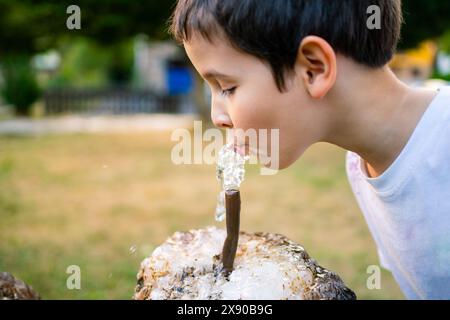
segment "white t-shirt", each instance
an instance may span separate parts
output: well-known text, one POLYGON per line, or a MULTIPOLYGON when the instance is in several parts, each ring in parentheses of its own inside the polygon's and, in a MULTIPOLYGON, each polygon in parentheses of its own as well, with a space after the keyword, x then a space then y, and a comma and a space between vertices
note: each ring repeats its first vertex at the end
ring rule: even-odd
POLYGON ((347 153, 346 169, 350 184, 377 246, 381 265, 391 271, 407 299, 450 299, 450 87, 445 87, 440 90, 423 115, 406 145, 397 158, 383 174, 375 178, 369 178, 362 160, 358 155, 352 152, 347 153))

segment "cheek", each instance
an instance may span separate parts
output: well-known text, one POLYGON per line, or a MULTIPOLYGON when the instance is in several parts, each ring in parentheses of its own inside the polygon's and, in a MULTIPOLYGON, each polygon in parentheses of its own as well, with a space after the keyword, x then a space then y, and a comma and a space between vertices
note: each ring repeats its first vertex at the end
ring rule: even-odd
POLYGON ((271 147, 271 142, 279 141, 277 148, 278 158, 280 169, 287 167, 293 163, 306 149, 312 143, 311 134, 311 129, 313 118, 309 109, 303 105, 306 100, 301 85, 295 85, 288 91, 283 93, 279 91, 270 73, 260 73, 257 77, 255 72, 253 77, 247 81, 245 86, 242 86, 230 100, 228 107, 228 111, 235 128, 246 130, 251 129, 266 129, 270 135, 270 129, 279 129, 279 140, 270 136, 265 139, 268 145, 264 145, 258 140, 259 152, 266 154, 276 150, 271 147))
POLYGON ((270 131, 272 129, 279 129, 280 135, 280 140, 288 142, 288 143, 296 137, 299 130, 299 119, 301 119, 301 110, 298 105, 297 96, 291 92, 280 93, 276 87, 275 90, 263 90, 251 96, 247 95, 237 96, 234 104, 230 116, 236 128, 245 129, 266 129, 270 131))
POLYGON ((252 153, 255 153, 255 147, 259 149, 257 152, 260 156, 273 157, 277 158, 280 166, 284 167, 293 162, 293 159, 298 152, 297 138, 298 123, 296 120, 298 109, 296 107, 294 94, 286 93, 280 93, 276 87, 274 90, 271 88, 252 94, 246 94, 242 91, 231 99, 229 112, 235 128, 245 130, 256 129, 257 139, 257 147, 252 145, 252 153), (271 136, 272 129, 278 129, 277 135, 271 136), (260 133, 266 137, 260 141, 260 133), (261 129, 266 129, 266 131, 257 131, 261 129), (276 151, 276 155, 271 154, 276 151))
POLYGON ((231 103, 232 107, 230 110, 230 116, 236 128, 247 130, 248 129, 270 129, 279 127, 277 110, 280 110, 280 100, 278 96, 281 93, 272 92, 272 90, 260 90, 255 89, 244 92, 244 90, 235 96, 231 103))
POLYGON ((294 91, 280 93, 276 87, 273 91, 271 87, 250 95, 243 92, 239 95, 235 96, 230 109, 230 116, 236 128, 245 130, 252 129, 266 129, 270 135, 270 129, 279 129, 279 140, 275 137, 267 136, 266 142, 270 145, 262 145, 258 139, 259 152, 266 154, 265 151, 276 150, 271 147, 271 142, 279 141, 277 148, 280 169, 286 168, 296 161, 312 142, 311 136, 314 119, 308 110, 304 109, 301 105, 302 95, 294 91))

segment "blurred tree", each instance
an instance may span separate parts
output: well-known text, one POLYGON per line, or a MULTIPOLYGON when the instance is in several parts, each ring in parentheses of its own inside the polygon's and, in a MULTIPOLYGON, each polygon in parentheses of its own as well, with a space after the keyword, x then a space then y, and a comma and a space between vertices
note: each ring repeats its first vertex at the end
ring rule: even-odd
POLYGON ((402 30, 402 37, 398 47, 401 49, 408 49, 416 46, 421 42, 427 39, 436 39, 443 35, 448 30, 450 30, 450 0, 402 0, 403 5, 404 23, 402 30))
MULTIPOLYGON (((145 34, 151 39, 165 39, 169 37, 166 31, 167 21, 176 0, 154 0, 140 1, 118 0, 20 0, 0 0, 0 62, 7 56, 18 54, 30 56, 35 53, 44 51, 56 47, 63 41, 72 41, 77 37, 88 37, 111 52, 113 57, 110 61, 108 74, 118 83, 123 83, 129 76, 128 71, 129 63, 127 59, 128 52, 118 44, 138 34, 145 34), (71 15, 66 12, 68 6, 77 4, 81 10, 81 30, 69 30, 66 26, 66 20, 71 15)), ((399 49, 414 47, 422 40, 441 36, 445 31, 450 29, 450 0, 403 0, 405 22, 399 49)))
POLYGON ((59 45, 59 52, 63 58, 56 74, 52 77, 47 85, 51 88, 60 87, 100 87, 105 86, 108 82, 106 70, 109 62, 108 52, 99 48, 94 41, 81 37, 74 37, 73 39, 61 41, 59 45))
POLYGON ((19 55, 12 55, 3 59, 2 67, 2 71, 4 83, 1 89, 2 95, 6 102, 15 106, 17 115, 29 115, 29 108, 38 98, 41 92, 39 88, 33 71, 30 65, 30 61, 27 56, 19 55))
MULTIPOLYGON (((54 46, 60 37, 85 36, 93 39, 103 45, 111 45, 140 33, 148 35, 150 39, 165 39, 169 37, 166 31, 167 21, 176 0, 154 0, 140 1, 118 0, 80 0, 76 1, 68 0, 0 0, 0 56, 10 52, 34 52, 43 51, 54 46), (69 16, 66 12, 67 6, 77 4, 81 9, 81 30, 67 30, 66 21, 69 16)), ((401 48, 408 48, 413 47, 423 40, 439 36, 450 29, 450 0, 403 0, 403 7, 405 22, 402 33, 401 48)))
POLYGON ((128 40, 127 42, 126 40, 114 45, 114 50, 108 50, 108 78, 113 85, 120 86, 128 83, 132 76, 134 57, 133 46, 133 42, 128 40))
POLYGON ((143 1, 113 0, 99 0, 95 1, 81 0, 77 1, 65 0, 23 0, 19 1, 11 0, 0 0, 0 55, 11 53, 32 53, 44 51, 55 46, 60 38, 79 36, 83 36, 93 39, 101 45, 112 45, 141 33, 148 35, 152 39, 163 39, 168 38, 166 31, 167 19, 170 15, 174 0, 168 1, 153 0, 143 1), (81 30, 69 30, 66 26, 66 20, 71 15, 66 13, 67 7, 73 4, 79 5, 81 12, 81 30))
MULTIPOLYGON (((18 68, 18 72, 27 77, 29 86, 22 90, 32 90, 24 96, 31 98, 36 92, 30 84, 35 82, 35 76, 29 62, 32 55, 64 44, 82 38, 90 39, 107 54, 103 54, 104 60, 99 62, 99 50, 94 50, 85 46, 78 49, 85 53, 81 62, 74 57, 81 69, 94 60, 97 66, 106 65, 106 72, 113 84, 119 85, 127 82, 131 74, 132 64, 132 51, 130 51, 129 39, 137 34, 142 33, 147 35, 152 39, 161 39, 168 38, 165 28, 174 1, 160 1, 156 0, 146 1, 108 0, 87 1, 51 0, 44 1, 40 0, 0 0, 0 61, 3 70, 5 83, 12 81, 18 77, 6 79, 8 75, 13 75, 11 68, 18 68), (66 21, 70 15, 66 8, 73 4, 79 5, 81 12, 81 30, 69 30, 66 25, 66 21), (10 61, 19 54, 21 58, 6 66, 6 61, 10 61)), ((25 99, 16 108, 19 113, 24 114, 33 101, 25 99), (28 106, 24 106, 25 101, 30 102, 28 106)), ((68 80, 73 69, 65 67, 61 80, 68 80)), ((101 83, 101 74, 91 74, 90 79, 101 83)), ((9 92, 18 85, 10 83, 8 88, 3 88, 4 93, 9 92)), ((5 99, 13 104, 12 99, 5 99)))
POLYGON ((1 89, 2 96, 6 102, 14 106, 17 114, 22 115, 28 115, 30 107, 40 95, 40 91, 37 84, 35 73, 31 65, 30 60, 32 54, 50 46, 55 39, 49 31, 50 25, 46 23, 53 7, 49 4, 42 4, 32 9, 29 1, 17 2, 4 0, 0 0, 0 60, 3 78, 3 85, 1 89))
POLYGON ((448 54, 450 54, 450 27, 447 32, 441 37, 439 42, 440 44, 440 49, 447 53, 448 54))
POLYGON ((61 87, 103 87, 109 85, 120 86, 128 83, 132 75, 134 56, 132 39, 120 42, 114 45, 101 46, 96 42, 91 39, 83 37, 76 37, 72 39, 66 39, 59 44, 59 51, 63 58, 56 74, 51 78, 47 84, 50 88, 61 87))

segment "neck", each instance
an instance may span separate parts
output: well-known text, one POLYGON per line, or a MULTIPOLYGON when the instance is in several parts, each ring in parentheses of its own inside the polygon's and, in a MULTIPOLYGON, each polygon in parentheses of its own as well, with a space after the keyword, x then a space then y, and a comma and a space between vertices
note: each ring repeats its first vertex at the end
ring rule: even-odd
POLYGON ((328 119, 328 129, 322 141, 332 143, 359 154, 365 160, 370 176, 377 176, 384 172, 400 153, 435 94, 434 91, 411 89, 398 80, 388 67, 372 70, 364 69, 344 59, 340 64, 341 70, 349 70, 345 74, 341 74, 338 78, 335 86, 327 97, 328 119))

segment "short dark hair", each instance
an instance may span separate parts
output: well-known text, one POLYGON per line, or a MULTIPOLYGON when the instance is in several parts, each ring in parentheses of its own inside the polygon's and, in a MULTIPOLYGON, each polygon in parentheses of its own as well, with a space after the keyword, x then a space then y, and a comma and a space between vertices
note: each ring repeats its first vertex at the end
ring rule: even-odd
POLYGON ((210 41, 220 33, 224 34, 233 46, 245 52, 256 56, 269 64, 276 83, 280 91, 284 89, 286 72, 292 71, 295 64, 299 45, 303 38, 309 35, 316 35, 327 41, 335 51, 353 59, 357 62, 372 68, 384 66, 393 56, 399 39, 402 20, 401 0, 179 0, 170 20, 170 31, 176 40, 181 43, 189 40, 192 32, 198 32, 210 41), (368 15, 367 10, 370 5, 377 5, 381 10, 381 29, 368 29, 367 24, 368 15))

